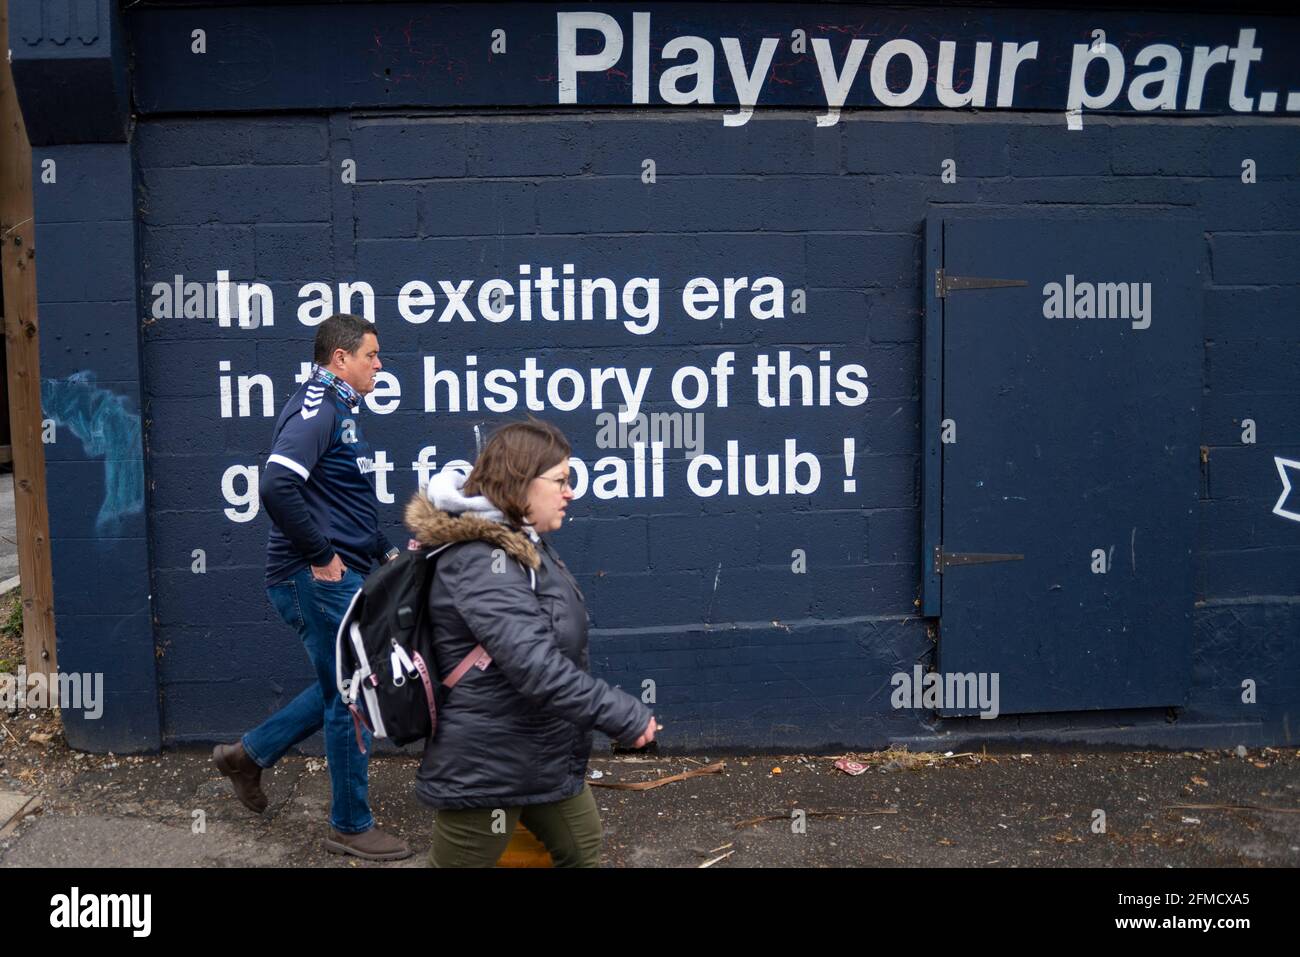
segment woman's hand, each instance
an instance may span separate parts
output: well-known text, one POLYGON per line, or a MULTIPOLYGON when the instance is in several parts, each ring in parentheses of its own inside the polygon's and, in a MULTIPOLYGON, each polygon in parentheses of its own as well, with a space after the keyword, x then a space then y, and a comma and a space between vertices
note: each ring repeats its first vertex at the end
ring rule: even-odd
POLYGON ((641 748, 652 742, 659 727, 654 716, 651 717, 645 730, 635 741, 633 747, 636 748, 641 748))

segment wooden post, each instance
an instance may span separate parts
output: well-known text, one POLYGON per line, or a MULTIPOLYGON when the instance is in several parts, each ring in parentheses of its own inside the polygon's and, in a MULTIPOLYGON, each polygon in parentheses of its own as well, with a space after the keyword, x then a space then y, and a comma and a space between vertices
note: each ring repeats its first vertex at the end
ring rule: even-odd
MULTIPOLYGON (((31 150, 7 57, 0 57, 0 271, 3 275, 4 327, 20 574, 22 584, 25 655, 28 674, 57 672, 49 528, 42 426, 34 234, 34 205, 31 175, 31 150)), ((8 0, 0 0, 0 52, 9 50, 8 0)))

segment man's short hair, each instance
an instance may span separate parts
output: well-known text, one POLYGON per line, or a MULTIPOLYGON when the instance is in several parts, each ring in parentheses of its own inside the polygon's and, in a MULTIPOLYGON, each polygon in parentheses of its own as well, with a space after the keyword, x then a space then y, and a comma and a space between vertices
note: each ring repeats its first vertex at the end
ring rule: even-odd
POLYGON ((340 348, 350 354, 355 353, 362 343, 364 337, 367 333, 374 334, 374 326, 364 318, 351 314, 334 314, 323 321, 317 328, 314 345, 314 363, 326 367, 331 361, 334 351, 340 348))

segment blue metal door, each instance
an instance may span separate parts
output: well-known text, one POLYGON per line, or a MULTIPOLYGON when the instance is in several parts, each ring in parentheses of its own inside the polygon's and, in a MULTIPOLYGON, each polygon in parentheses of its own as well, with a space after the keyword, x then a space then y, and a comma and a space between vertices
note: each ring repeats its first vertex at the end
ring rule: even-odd
MULTIPOLYGON (((1199 231, 1190 220, 1161 211, 1141 214, 1093 213, 1064 219, 931 217, 928 236, 926 361, 927 389, 926 612, 939 615, 938 668, 942 673, 997 674, 1001 713, 1168 706, 1184 704, 1190 678, 1196 504, 1199 487, 1199 397, 1201 389, 1201 249, 1199 231)), ((944 713, 972 713, 945 703, 944 713)))

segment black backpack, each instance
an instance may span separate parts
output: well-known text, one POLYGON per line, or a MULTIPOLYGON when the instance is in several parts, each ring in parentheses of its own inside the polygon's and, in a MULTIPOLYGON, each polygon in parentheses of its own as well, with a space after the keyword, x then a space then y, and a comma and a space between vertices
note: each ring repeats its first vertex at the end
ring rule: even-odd
MULTIPOLYGON (((360 726, 364 725, 375 738, 387 738, 399 746, 433 736, 437 729, 437 712, 447 693, 473 667, 485 670, 492 660, 480 643, 439 683, 431 670, 434 662, 432 625, 426 621, 429 596, 437 556, 451 544, 436 547, 405 551, 392 561, 383 563, 366 578, 341 620, 336 639, 336 680, 338 689, 353 716, 359 750, 365 751, 360 726)), ((535 574, 530 577, 535 589, 535 574)))

